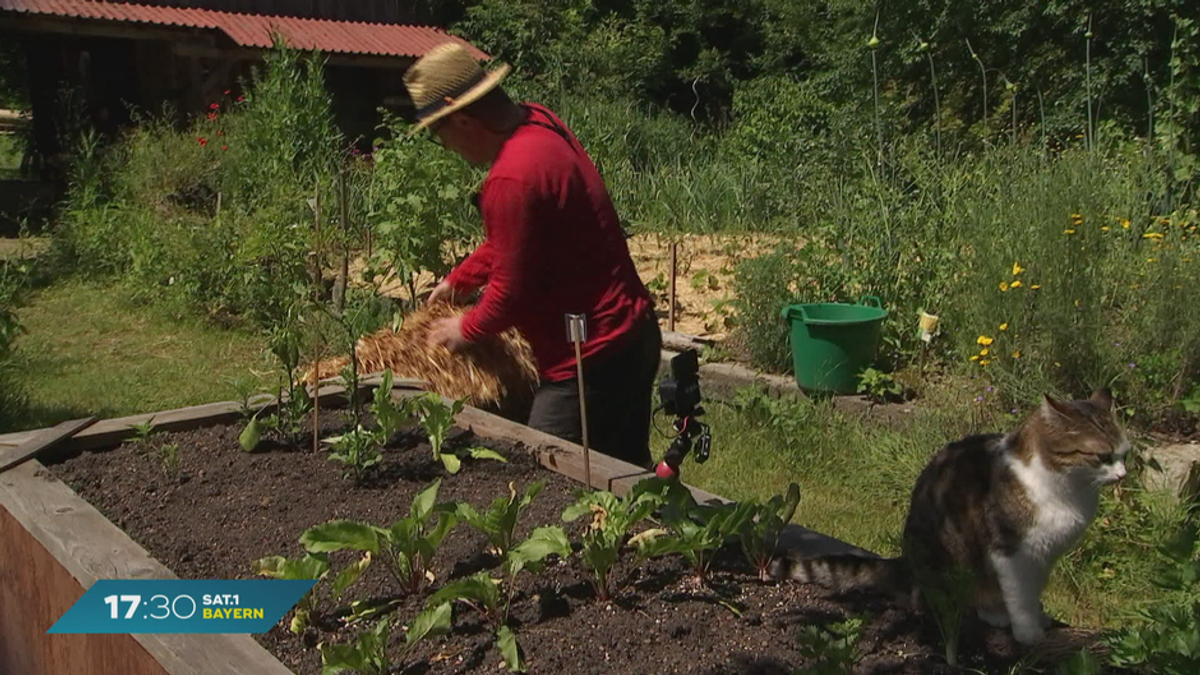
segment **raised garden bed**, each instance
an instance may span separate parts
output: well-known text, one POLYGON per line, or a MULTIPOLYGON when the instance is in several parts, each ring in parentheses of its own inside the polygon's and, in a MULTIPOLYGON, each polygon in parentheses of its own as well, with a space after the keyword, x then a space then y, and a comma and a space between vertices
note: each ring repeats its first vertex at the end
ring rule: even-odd
MULTIPOLYGON (((268 555, 301 556, 305 551, 297 539, 305 529, 335 519, 354 519, 385 526, 408 514, 412 497, 440 478, 438 501, 468 502, 482 512, 492 500, 540 481, 546 485, 520 516, 516 542, 543 525, 562 525, 577 548, 588 518, 565 524, 560 515, 574 501, 582 464, 576 447, 468 407, 459 417, 450 447, 486 445, 509 461, 467 460, 458 474, 450 475, 432 455, 423 434, 410 430, 398 434, 371 477, 359 485, 342 477, 342 468, 309 448, 274 447, 250 454, 240 448, 236 407, 217 407, 203 425, 157 434, 144 444, 117 437, 114 423, 99 423, 62 448, 44 470, 32 461, 0 477, 0 517, 15 518, 27 533, 46 545, 35 521, 95 512, 91 542, 47 550, 77 583, 40 622, 51 622, 96 578, 171 576, 187 578, 253 578, 252 562, 268 555), (14 496, 52 484, 60 502, 72 497, 63 482, 87 502, 78 506, 13 507, 14 496), (153 447, 178 444, 178 467, 168 471, 153 447), (130 567, 125 561, 140 556, 138 544, 154 558, 130 567)), ((696 585, 682 556, 669 555, 638 566, 627 552, 613 575, 624 588, 612 601, 598 602, 580 556, 550 557, 545 570, 517 575, 509 622, 519 639, 530 673, 684 672, 689 673, 789 673, 815 665, 814 656, 802 646, 807 631, 852 617, 864 618, 858 640, 863 657, 855 672, 920 673, 959 672, 944 665, 935 623, 868 595, 834 599, 800 584, 760 581, 735 547, 718 553, 707 586, 696 585)), ((447 537, 431 566, 432 577, 416 595, 406 594, 377 558, 337 604, 330 601, 299 636, 288 630, 291 613, 267 634, 256 636, 139 636, 130 653, 154 658, 164 670, 128 668, 120 672, 321 672, 317 642, 347 642, 371 623, 346 628, 335 617, 348 599, 393 600, 390 652, 397 673, 503 672, 491 631, 476 610, 456 603, 452 633, 422 641, 401 660, 403 630, 440 585, 486 570, 501 576, 485 535, 461 522, 447 537), (188 655, 224 650, 227 663, 188 664, 188 655), (159 642, 173 642, 171 649, 154 649, 159 642)), ((962 641, 967 664, 987 672, 1003 672, 1017 657, 1006 634, 967 620, 962 641)), ((593 485, 622 494, 646 474, 627 464, 592 455, 593 485)), ((853 548, 792 525, 782 543, 816 554, 853 548)), ((72 638, 111 650, 128 636, 45 636, 45 624, 37 637, 72 638)), ((344 411, 322 411, 323 434, 345 427, 344 411)), ((360 555, 339 551, 329 556, 336 574, 360 555)), ((12 615, 0 612, 0 636, 15 635, 12 615)), ((45 586, 63 581, 42 577, 24 581, 45 586)), ((0 535, 11 540, 19 534, 10 522, 0 535)), ((720 499, 693 489, 698 502, 720 499)), ((0 592, 15 593, 11 585, 0 583, 0 592)))

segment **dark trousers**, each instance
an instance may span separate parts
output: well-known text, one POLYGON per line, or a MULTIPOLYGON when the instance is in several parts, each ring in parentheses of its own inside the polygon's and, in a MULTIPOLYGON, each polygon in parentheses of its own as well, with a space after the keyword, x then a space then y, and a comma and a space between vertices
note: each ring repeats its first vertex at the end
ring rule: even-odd
MULTIPOLYGON (((584 378, 588 420, 589 442, 591 449, 648 469, 653 467, 649 447, 649 435, 653 405, 653 385, 660 366, 662 336, 655 316, 651 312, 634 327, 632 339, 613 354, 602 354, 584 363, 584 378)), ((576 378, 564 381, 543 383, 535 394, 528 426, 575 443, 582 443, 579 401, 579 386, 576 378)))

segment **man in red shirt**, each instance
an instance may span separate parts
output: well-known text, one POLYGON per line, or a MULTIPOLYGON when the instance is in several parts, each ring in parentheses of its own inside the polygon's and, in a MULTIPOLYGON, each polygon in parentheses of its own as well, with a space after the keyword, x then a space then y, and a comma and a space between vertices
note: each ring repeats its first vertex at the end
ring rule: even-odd
POLYGON ((429 302, 455 299, 486 285, 479 303, 460 318, 443 320, 431 327, 430 342, 458 352, 480 338, 515 327, 531 345, 541 378, 528 425, 577 443, 581 434, 575 352, 567 338, 565 314, 585 314, 588 334, 582 348, 590 443, 596 450, 648 468, 652 466, 648 447, 653 383, 659 367, 662 339, 650 296, 633 265, 618 217, 600 174, 578 140, 555 114, 538 104, 515 104, 499 86, 508 66, 487 74, 463 47, 451 43, 433 49, 406 72, 405 83, 416 108, 417 129, 428 129, 436 141, 478 167, 491 165, 479 197, 486 240, 433 290, 429 302))

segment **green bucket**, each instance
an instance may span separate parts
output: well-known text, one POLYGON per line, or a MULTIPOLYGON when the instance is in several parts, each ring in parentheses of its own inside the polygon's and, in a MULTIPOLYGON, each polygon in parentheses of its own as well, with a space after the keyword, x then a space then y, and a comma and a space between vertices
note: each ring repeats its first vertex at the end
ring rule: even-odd
POLYGON ((879 297, 863 296, 857 305, 841 303, 823 303, 790 305, 783 308, 782 316, 790 325, 790 339, 796 382, 803 390, 844 394, 851 394, 857 391, 859 374, 873 362, 881 340, 882 324, 889 312, 882 309, 879 297))

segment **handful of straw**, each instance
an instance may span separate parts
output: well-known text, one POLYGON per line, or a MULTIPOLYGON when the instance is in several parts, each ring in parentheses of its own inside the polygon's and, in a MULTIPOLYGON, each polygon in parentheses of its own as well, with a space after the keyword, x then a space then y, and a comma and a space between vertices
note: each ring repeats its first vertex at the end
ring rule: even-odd
MULTIPOLYGON (((390 369, 397 378, 414 378, 428 381, 432 391, 452 399, 467 398, 469 406, 498 405, 506 398, 527 396, 536 388, 538 376, 531 349, 517 331, 513 330, 474 343, 464 353, 452 354, 444 347, 429 347, 427 338, 432 322, 438 319, 460 316, 467 311, 466 307, 441 303, 407 314, 399 332, 386 328, 360 339, 356 346, 359 373, 379 372, 390 369)), ((303 380, 310 385, 320 380, 337 376, 350 361, 348 355, 324 360, 310 367, 303 380)))

